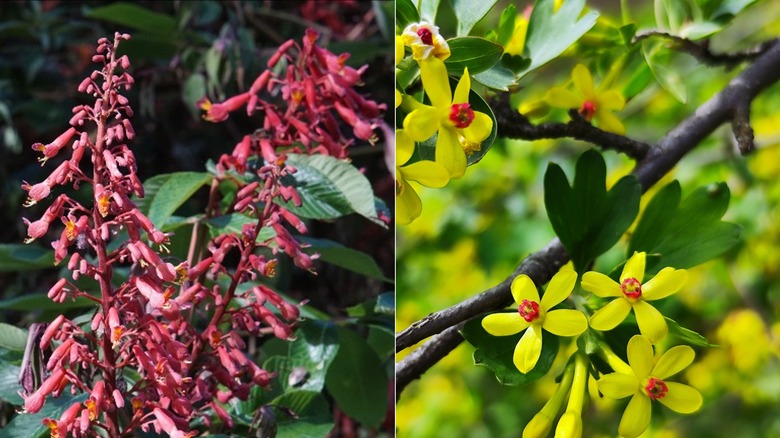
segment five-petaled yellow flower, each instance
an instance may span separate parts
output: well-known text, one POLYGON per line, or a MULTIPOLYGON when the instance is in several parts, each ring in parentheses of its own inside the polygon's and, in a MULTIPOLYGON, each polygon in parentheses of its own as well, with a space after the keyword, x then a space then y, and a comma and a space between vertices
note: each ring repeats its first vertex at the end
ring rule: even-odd
POLYGON ((401 167, 401 164, 406 163, 411 158, 414 148, 414 143, 403 130, 396 130, 396 222, 400 225, 408 225, 422 213, 422 204, 420 198, 408 181, 415 181, 425 186, 437 188, 445 186, 449 180, 448 171, 434 161, 423 160, 401 167))
POLYGON ((664 380, 689 366, 694 359, 695 353, 690 346, 677 346, 669 349, 655 362, 651 343, 644 336, 636 335, 629 340, 627 354, 630 367, 630 373, 616 372, 602 376, 598 383, 598 388, 605 396, 617 399, 632 396, 625 410, 618 429, 620 436, 627 438, 637 437, 645 431, 649 425, 651 414, 651 401, 656 400, 676 412, 686 414, 698 411, 703 403, 701 394, 695 389, 687 385, 664 380))
POLYGON ((625 105, 625 101, 621 94, 614 90, 603 91, 595 89, 593 79, 588 69, 583 64, 577 64, 572 72, 572 80, 579 95, 561 87, 556 87, 549 90, 545 100, 553 107, 567 109, 576 108, 585 120, 590 121, 594 118, 601 130, 612 132, 621 135, 625 133, 625 128, 618 118, 613 115, 611 111, 621 111, 625 105))
POLYGON ((472 145, 478 145, 490 135, 493 125, 491 118, 486 114, 473 110, 468 102, 471 81, 467 68, 458 84, 453 97, 449 82, 447 71, 443 62, 434 56, 427 60, 419 62, 423 86, 433 106, 421 104, 406 116, 403 123, 404 129, 413 140, 420 142, 426 140, 438 131, 438 137, 435 150, 435 161, 446 168, 451 178, 460 178, 465 172, 467 161, 467 155, 464 145, 470 150, 477 149, 472 145))
POLYGON ((655 277, 644 284, 642 282, 644 276, 646 252, 637 252, 626 262, 621 275, 619 284, 607 276, 597 272, 586 272, 582 278, 582 288, 600 297, 618 297, 591 315, 590 326, 595 329, 602 331, 612 329, 622 322, 633 307, 640 333, 646 337, 654 344, 659 342, 666 336, 668 329, 666 322, 662 314, 647 302, 666 297, 678 291, 687 279, 687 272, 682 269, 664 268, 655 277))
POLYGON ((587 330, 587 319, 584 314, 577 310, 567 309, 550 310, 568 297, 574 287, 577 277, 576 271, 565 267, 553 277, 541 301, 536 287, 528 275, 518 275, 511 284, 511 292, 519 307, 517 312, 491 314, 483 318, 482 327, 493 336, 504 336, 513 335, 526 330, 514 350, 513 361, 519 371, 527 373, 533 369, 539 359, 542 347, 542 329, 559 336, 576 336, 587 330))
POLYGON ((413 23, 407 26, 402 33, 401 38, 404 44, 412 49, 412 56, 414 60, 421 61, 434 57, 443 61, 449 57, 451 53, 448 44, 444 38, 440 35, 438 27, 425 21, 417 23, 413 23))

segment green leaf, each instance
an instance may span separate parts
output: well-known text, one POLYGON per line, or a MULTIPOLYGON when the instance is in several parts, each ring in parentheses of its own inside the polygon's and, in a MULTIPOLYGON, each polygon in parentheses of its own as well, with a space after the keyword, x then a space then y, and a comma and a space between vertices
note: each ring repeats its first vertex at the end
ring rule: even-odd
POLYGON ((460 37, 447 40, 452 54, 444 61, 448 72, 453 75, 459 76, 464 74, 464 69, 468 68, 470 74, 482 72, 487 70, 494 66, 500 59, 503 52, 503 47, 496 43, 492 42, 480 37, 460 37))
POLYGON ((553 59, 562 53, 595 25, 599 13, 591 11, 581 16, 586 0, 566 0, 558 11, 554 13, 553 6, 553 0, 538 0, 533 9, 529 22, 525 45, 525 49, 532 62, 518 73, 518 77, 522 77, 553 59))
POLYGON ((417 5, 417 9, 419 12, 420 18, 429 22, 430 23, 435 23, 438 10, 439 6, 441 0, 416 0, 417 5))
POLYGON ((669 331, 669 335, 689 345, 709 348, 718 346, 716 344, 712 344, 702 335, 692 330, 680 326, 675 320, 665 317, 669 331))
POLYGON ((277 414, 277 433, 276 438, 325 438, 334 426, 331 408, 323 395, 318 392, 310 391, 296 391, 279 396, 272 402, 273 406, 283 407, 294 413, 295 417, 290 417, 282 411, 277 414))
POLYGON ((721 17, 725 15, 735 16, 747 7, 757 2, 757 0, 724 0, 720 5, 717 10, 713 11, 712 17, 713 19, 721 17))
POLYGON ((16 364, 21 362, 23 356, 23 352, 0 348, 0 400, 4 401, 13 405, 18 406, 23 405, 23 399, 19 396, 18 392, 22 389, 18 381, 20 366, 16 364))
POLYGON ((292 390, 304 390, 321 391, 325 384, 326 373, 334 360, 339 349, 337 328, 332 323, 314 320, 308 320, 301 323, 296 333, 296 339, 289 344, 289 351, 287 357, 275 356, 270 358, 264 365, 268 370, 279 372, 279 382, 284 393, 292 390))
POLYGON ((663 89, 672 95, 675 99, 681 103, 687 103, 687 90, 680 76, 676 71, 665 66, 655 60, 654 55, 657 51, 649 47, 660 47, 656 44, 652 44, 643 42, 642 47, 645 58, 650 69, 655 79, 663 89))
POLYGON ((577 162, 574 183, 570 188, 566 175, 556 163, 550 163, 545 174, 544 185, 545 208, 552 226, 571 258, 577 271, 581 273, 596 257, 611 248, 628 228, 638 213, 641 190, 637 179, 632 175, 624 176, 607 192, 606 187, 606 165, 600 153, 591 149, 582 154, 577 162))
POLYGON ((499 21, 497 36, 497 42, 502 45, 506 45, 510 40, 514 32, 515 25, 515 21, 518 15, 517 10, 514 4, 509 4, 502 12, 499 21))
POLYGON ((510 70, 499 65, 495 65, 487 70, 473 75, 472 79, 489 88, 501 91, 509 91, 509 87, 515 85, 516 81, 514 73, 510 70))
POLYGON ((302 199, 302 205, 297 207, 290 202, 284 203, 284 206, 299 216, 315 219, 334 219, 354 212, 363 216, 380 226, 387 227, 377 216, 373 192, 370 183, 367 178, 352 165, 344 161, 330 156, 320 155, 309 155, 288 154, 287 162, 298 170, 292 177, 295 186, 302 199))
POLYGON ((524 332, 509 336, 493 336, 486 332, 481 323, 481 318, 476 318, 466 323, 461 333, 465 339, 475 347, 474 358, 475 364, 487 367, 493 372, 500 383, 506 385, 520 385, 530 383, 544 376, 549 370, 558 351, 559 341, 558 337, 545 331, 543 335, 542 351, 535 367, 529 373, 522 373, 515 366, 513 362, 513 352, 524 332))
POLYGON ((24 351, 27 341, 27 331, 18 327, 4 323, 0 323, 0 347, 6 348, 10 350, 19 351, 24 351))
POLYGON ((632 41, 636 33, 637 27, 635 23, 629 23, 619 28, 618 31, 622 38, 624 43, 627 47, 631 47, 633 45, 632 41))
POLYGON ((454 11, 458 21, 457 36, 467 36, 474 25, 482 19, 493 7, 497 2, 497 0, 485 0, 481 1, 465 0, 453 0, 452 3, 454 11))
POLYGON ((692 40, 696 40, 711 36, 723 29, 724 25, 718 23, 707 21, 702 22, 694 22, 684 25, 680 30, 680 36, 692 40))
MULTIPOLYGON (((223 234, 232 233, 238 235, 242 234, 243 225, 249 224, 253 225, 257 223, 257 219, 240 213, 234 213, 210 218, 204 222, 209 227, 210 235, 213 238, 223 234)), ((274 238, 276 234, 273 228, 267 227, 261 229, 255 241, 262 242, 274 238)))
POLYGON ((194 73, 184 83, 182 87, 182 100, 195 119, 199 119, 200 110, 197 105, 197 102, 206 95, 207 91, 206 86, 206 81, 203 75, 198 73, 194 73))
POLYGON ((396 10, 395 14, 397 27, 402 30, 409 24, 419 22, 420 18, 416 8, 411 0, 396 0, 396 10))
POLYGON ((27 294, 5 300, 0 301, 0 309, 5 310, 30 311, 37 310, 56 310, 60 311, 79 308, 87 308, 95 306, 95 302, 89 299, 82 297, 78 297, 73 301, 69 299, 61 303, 54 302, 48 298, 47 294, 43 293, 36 293, 32 294, 27 294))
POLYGON ((212 178, 211 174, 204 172, 178 172, 166 174, 157 175, 144 182, 145 197, 137 202, 140 211, 146 214, 158 229, 163 230, 166 223, 176 210, 190 198, 199 188, 210 183, 212 178))
POLYGON ((0 431, 0 438, 36 438, 44 436, 49 436, 49 429, 41 423, 44 418, 60 418, 63 412, 74 403, 81 403, 87 398, 87 394, 80 394, 76 396, 71 395, 67 390, 63 394, 56 398, 47 397, 45 404, 41 410, 34 414, 18 414, 7 424, 0 431))
POLYGON ((316 253, 320 254, 319 260, 360 274, 369 277, 392 283, 393 280, 385 276, 373 258, 369 254, 346 247, 339 243, 331 240, 302 237, 300 242, 309 244, 311 246, 303 250, 308 254, 316 253))
POLYGON ((38 246, 22 244, 0 244, 0 272, 13 272, 37 270, 54 267, 54 262, 53 251, 50 249, 45 249, 38 246))
POLYGON ((361 337, 351 330, 339 326, 339 352, 328 370, 326 378, 326 387, 338 405, 346 414, 369 427, 377 428, 386 416, 388 404, 388 379, 383 367, 381 361, 370 345, 361 337))
POLYGON ((118 2, 108 5, 94 8, 85 13, 85 17, 100 19, 152 34, 170 36, 176 31, 176 22, 173 17, 163 14, 155 12, 132 3, 118 2))
POLYGON ((653 274, 668 266, 680 269, 690 268, 720 255, 738 243, 741 230, 741 226, 719 220, 727 209, 730 196, 728 187, 724 182, 696 189, 681 202, 681 191, 679 182, 674 181, 661 189, 648 204, 633 233, 628 248, 629 255, 636 251, 644 251, 648 253, 646 268, 647 274, 653 274))

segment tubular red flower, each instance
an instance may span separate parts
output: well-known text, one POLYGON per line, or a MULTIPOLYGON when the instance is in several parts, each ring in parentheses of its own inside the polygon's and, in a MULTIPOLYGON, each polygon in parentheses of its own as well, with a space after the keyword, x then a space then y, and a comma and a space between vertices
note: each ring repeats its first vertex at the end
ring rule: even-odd
POLYGON ((55 391, 62 383, 62 381, 66 379, 65 370, 64 368, 57 368, 41 385, 34 393, 25 399, 24 405, 24 413, 36 413, 42 408, 45 402, 45 397, 55 391))

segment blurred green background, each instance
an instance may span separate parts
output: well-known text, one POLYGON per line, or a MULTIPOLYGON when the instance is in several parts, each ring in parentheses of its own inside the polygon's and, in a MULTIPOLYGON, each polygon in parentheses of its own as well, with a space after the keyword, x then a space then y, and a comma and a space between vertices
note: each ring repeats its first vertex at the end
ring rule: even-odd
MULTIPOLYGON (((706 400, 701 412, 689 416, 679 415, 659 406, 654 407, 652 425, 643 437, 780 437, 780 178, 780 85, 775 85, 760 95, 751 105, 757 150, 745 158, 737 152, 730 128, 725 125, 712 134, 642 199, 642 207, 657 189, 676 178, 682 183, 683 196, 704 185, 725 180, 731 191, 731 201, 724 220, 743 226, 741 243, 723 256, 690 270, 687 283, 663 311, 682 325, 705 335, 718 348, 697 349, 696 361, 678 377, 699 390, 706 400)), ((465 176, 442 189, 416 187, 424 205, 421 218, 397 231, 397 332, 432 312, 455 304, 504 280, 524 257, 540 249, 555 236, 544 211, 543 177, 548 161, 559 163, 571 178, 576 157, 592 145, 566 140, 528 142, 499 139, 480 163, 468 169, 465 176)), ((531 385, 518 387, 501 386, 489 370, 472 365, 473 347, 464 343, 402 392, 397 408, 398 437, 516 437, 555 389, 554 378, 575 346, 564 343, 549 375, 531 385)), ((688 55, 675 53, 666 64, 680 74, 689 99, 683 105, 655 84, 633 98, 618 116, 626 125, 629 136, 652 144, 728 83, 739 72, 701 65, 688 55)), ((542 97, 547 89, 567 82, 572 67, 598 47, 599 32, 610 23, 620 25, 618 2, 595 2, 601 16, 596 27, 562 57, 520 82, 521 90, 511 98, 517 104, 526 104, 542 97)), ((716 52, 743 49, 780 35, 780 2, 761 0, 737 16, 731 25, 714 37, 710 47, 716 52)), ((602 398, 591 388, 591 403, 583 415, 584 437, 614 437, 627 399, 616 401, 602 398)), ((612 152, 605 152, 611 184, 632 170, 633 162, 612 152)), ((632 18, 642 29, 655 26, 652 2, 630 2, 632 18)), ((626 239, 596 261, 595 269, 606 273, 623 261, 626 239)), ((496 7, 471 34, 482 35, 496 23, 502 7, 496 7)), ((445 38, 454 35, 444 9, 436 22, 445 38)), ((546 120, 566 120, 561 114, 552 114, 546 120)), ((602 78, 610 65, 594 70, 602 78)), ((514 2, 520 12, 529 3, 514 2)), ((397 361, 413 350, 400 351, 397 361)))

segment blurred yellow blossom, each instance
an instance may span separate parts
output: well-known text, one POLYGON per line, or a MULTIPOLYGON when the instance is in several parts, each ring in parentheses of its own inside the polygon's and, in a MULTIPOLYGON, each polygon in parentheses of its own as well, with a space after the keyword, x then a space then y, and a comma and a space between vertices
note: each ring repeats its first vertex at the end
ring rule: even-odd
POLYGON ((551 107, 570 109, 575 108, 586 121, 595 120, 601 129, 621 135, 625 133, 625 128, 618 118, 613 115, 612 111, 622 110, 625 105, 625 100, 617 90, 607 90, 603 91, 595 89, 593 79, 588 69, 583 64, 577 64, 572 72, 572 81, 578 93, 578 95, 562 87, 555 87, 549 90, 545 99, 551 107))

